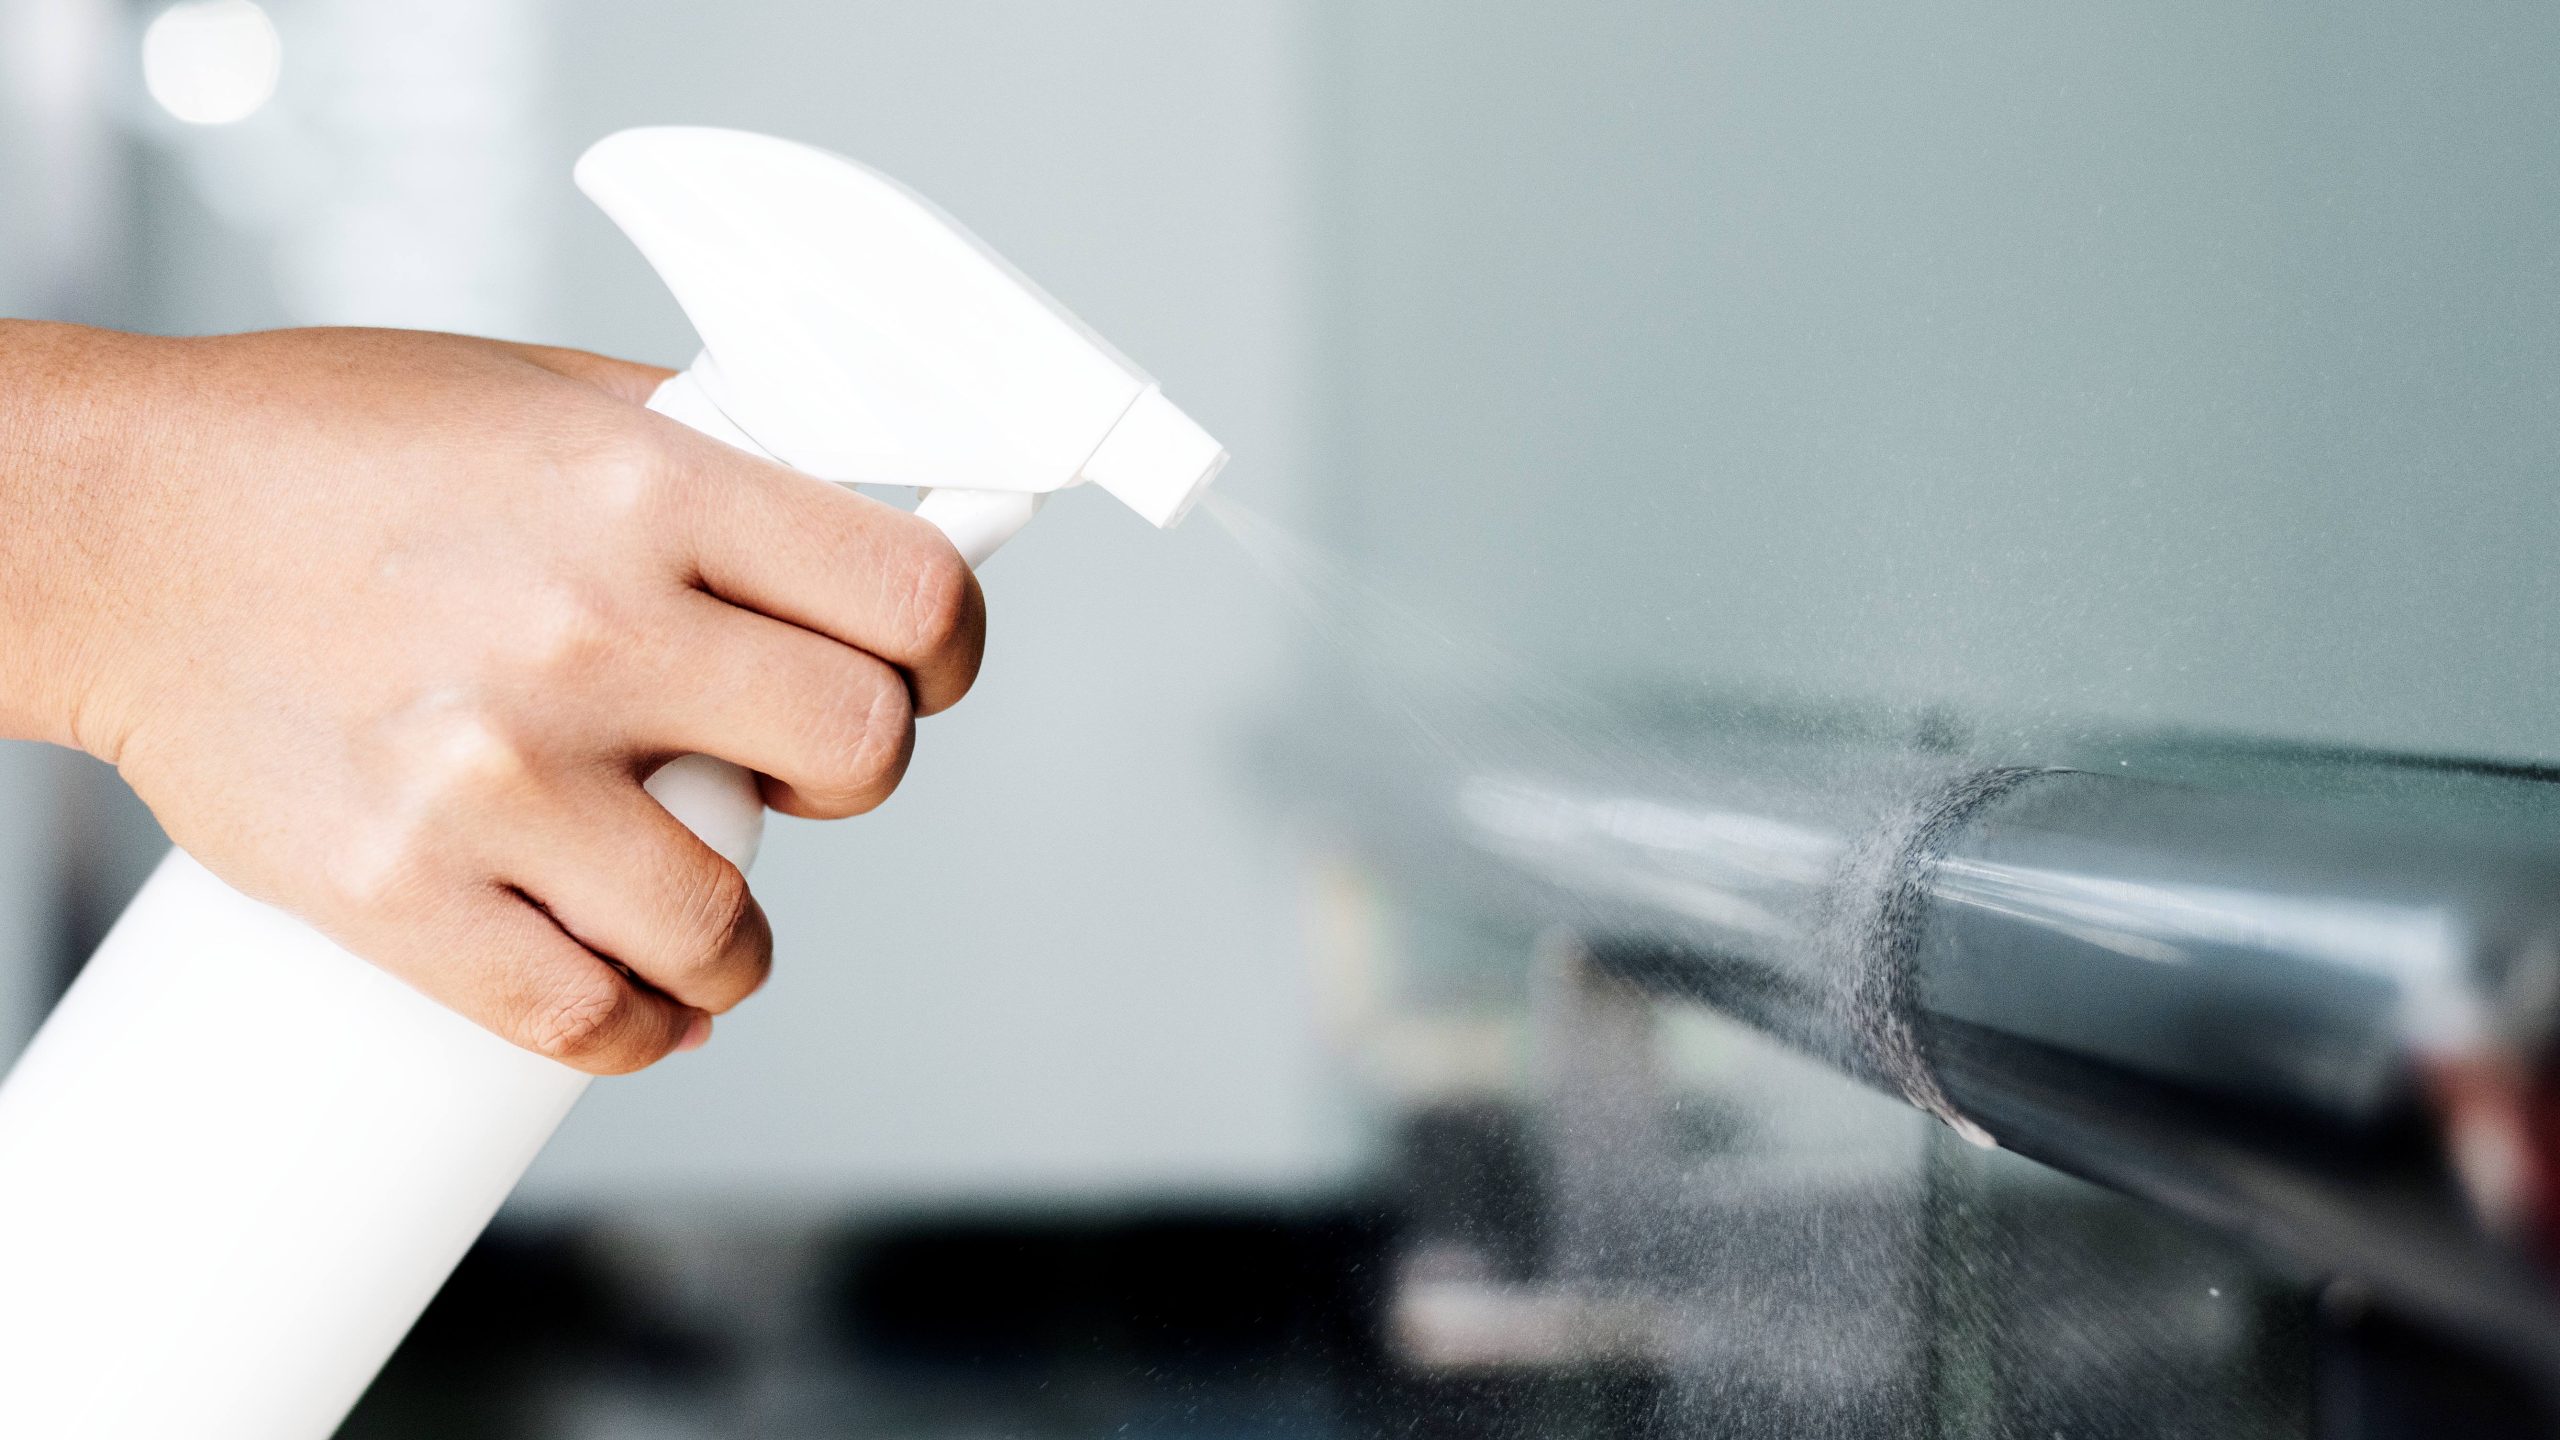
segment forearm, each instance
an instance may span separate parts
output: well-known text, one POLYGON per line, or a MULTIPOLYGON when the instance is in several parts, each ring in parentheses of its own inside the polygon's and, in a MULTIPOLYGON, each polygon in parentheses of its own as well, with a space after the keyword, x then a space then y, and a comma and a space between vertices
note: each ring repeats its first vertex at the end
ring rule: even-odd
POLYGON ((130 461, 142 446, 148 387, 139 383, 151 340, 98 329, 0 319, 0 736, 95 748, 106 738, 83 733, 84 702, 99 664, 98 646, 113 627, 114 590, 104 582, 104 562, 113 547, 129 543, 115 518, 128 508, 136 473, 130 461))

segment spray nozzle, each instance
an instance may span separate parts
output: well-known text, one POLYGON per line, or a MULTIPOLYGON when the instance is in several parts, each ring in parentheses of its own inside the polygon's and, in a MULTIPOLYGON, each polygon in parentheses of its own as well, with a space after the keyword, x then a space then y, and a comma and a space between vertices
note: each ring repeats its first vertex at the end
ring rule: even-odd
POLYGON ((622 131, 597 143, 578 161, 576 180, 655 266, 701 335, 705 356, 661 394, 656 407, 826 480, 928 487, 925 509, 977 561, 1020 526, 1047 492, 1090 481, 1159 526, 1176 524, 1224 463, 1227 453, 1146 376, 947 215, 893 180, 843 157, 771 137, 709 128, 665 127, 622 131))

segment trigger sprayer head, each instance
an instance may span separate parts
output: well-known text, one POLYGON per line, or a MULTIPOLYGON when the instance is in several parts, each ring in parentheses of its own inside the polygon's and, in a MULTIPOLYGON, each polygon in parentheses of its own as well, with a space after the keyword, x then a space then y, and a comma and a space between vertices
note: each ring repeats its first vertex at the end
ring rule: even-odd
POLYGON ((1158 527, 1176 524, 1223 465, 1226 452, 1134 366, 949 217, 893 180, 837 155, 769 137, 708 128, 666 127, 623 131, 594 144, 577 164, 577 183, 625 231, 664 279, 702 336, 705 353, 691 373, 708 403, 756 446, 803 471, 831 480, 1037 495, 1085 482, 1109 492, 1158 527))

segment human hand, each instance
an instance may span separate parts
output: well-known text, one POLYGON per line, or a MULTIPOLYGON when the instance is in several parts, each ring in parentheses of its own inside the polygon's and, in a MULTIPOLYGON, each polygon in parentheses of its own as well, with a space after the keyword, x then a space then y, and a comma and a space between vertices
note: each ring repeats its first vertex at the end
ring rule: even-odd
POLYGON ((707 752, 760 773, 767 803, 794 816, 845 817, 878 805, 904 773, 917 716, 948 707, 971 686, 984 644, 984 600, 966 565, 936 529, 902 511, 733 450, 641 408, 666 371, 576 352, 406 331, 308 330, 180 340, 12 322, 0 331, 0 732, 74 745, 116 765, 178 843, 239 890, 292 910, 358 953, 517 1044, 597 1074, 634 1070, 707 1037, 710 1020, 758 988, 770 966, 771 933, 742 876, 642 791, 646 776, 674 755, 707 752))

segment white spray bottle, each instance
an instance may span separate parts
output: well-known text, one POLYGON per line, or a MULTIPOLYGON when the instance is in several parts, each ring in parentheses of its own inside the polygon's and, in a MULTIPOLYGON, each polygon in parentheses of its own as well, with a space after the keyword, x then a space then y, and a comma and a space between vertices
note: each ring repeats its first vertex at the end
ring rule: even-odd
MULTIPOLYGON (((182 852, 162 864, 0 1088, 0 1433, 55 1440, 321 1440, 333 1431, 584 1089, 589 1078, 483 1032, 285 914, 235 893, 182 852)), ((1162 527, 1176 522, 1225 461, 1224 451, 1129 364, 944 215, 893 182, 839 157, 774 139, 709 129, 646 129, 610 136, 579 161, 577 182, 638 243, 700 330, 705 353, 652 398, 652 409, 828 480, 930 486, 919 508, 977 565, 1020 528, 1050 491, 1090 481, 1162 527)), ((743 866, 753 858, 763 818, 752 776, 697 755, 654 776, 651 791, 710 844, 743 866)))

